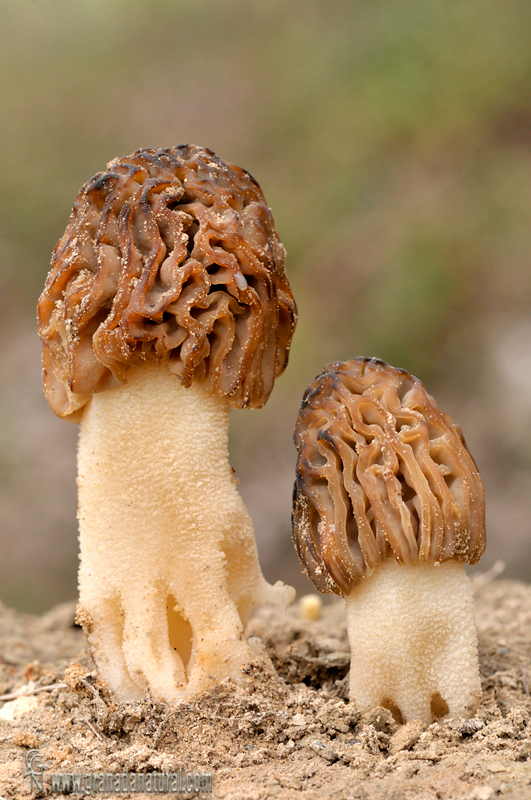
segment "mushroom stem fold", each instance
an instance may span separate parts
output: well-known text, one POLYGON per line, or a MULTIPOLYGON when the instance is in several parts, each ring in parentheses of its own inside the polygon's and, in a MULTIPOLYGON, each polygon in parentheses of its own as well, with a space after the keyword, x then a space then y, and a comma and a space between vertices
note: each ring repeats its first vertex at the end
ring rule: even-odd
POLYGON ((239 495, 228 459, 229 402, 196 384, 184 389, 178 378, 162 365, 147 363, 129 371, 126 385, 94 395, 82 415, 78 455, 79 519, 81 558, 79 578, 80 598, 78 617, 86 632, 101 675, 122 702, 150 695, 169 702, 205 689, 229 677, 242 678, 242 668, 254 658, 243 636, 243 627, 253 607, 264 602, 289 603, 294 591, 280 583, 270 586, 261 575, 251 520, 239 495))
POLYGON ((470 717, 478 707, 481 695, 478 661, 477 641, 471 584, 461 563, 453 560, 437 565, 398 565, 394 559, 389 559, 353 589, 345 599, 348 631, 351 649, 350 697, 357 709, 363 712, 377 706, 388 707, 405 722, 418 718, 428 724, 438 717, 470 717))

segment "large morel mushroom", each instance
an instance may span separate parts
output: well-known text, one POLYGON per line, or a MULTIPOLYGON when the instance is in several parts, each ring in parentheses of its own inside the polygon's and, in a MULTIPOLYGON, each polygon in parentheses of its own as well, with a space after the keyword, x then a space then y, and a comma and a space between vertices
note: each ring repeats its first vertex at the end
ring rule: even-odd
POLYGON ((80 555, 78 619, 84 627, 101 674, 121 701, 146 695, 168 702, 202 690, 230 676, 237 677, 252 655, 242 631, 252 607, 264 601, 288 603, 293 591, 279 583, 270 587, 260 572, 251 520, 237 491, 228 458, 229 406, 259 408, 267 401, 276 376, 285 368, 297 313, 284 268, 284 251, 261 190, 249 173, 223 161, 208 149, 185 145, 163 150, 141 150, 114 161, 84 185, 74 203, 70 224, 55 250, 50 271, 38 308, 46 398, 57 415, 81 423, 78 456, 80 555))
POLYGON ((329 364, 305 392, 294 435, 299 457, 294 494, 293 528, 295 544, 306 571, 319 590, 344 595, 351 652, 350 698, 361 712, 379 705, 388 707, 405 722, 415 718, 428 722, 439 716, 471 716, 477 707, 481 694, 471 585, 461 562, 477 563, 485 548, 484 488, 459 426, 439 408, 418 379, 377 359, 360 358, 329 364))

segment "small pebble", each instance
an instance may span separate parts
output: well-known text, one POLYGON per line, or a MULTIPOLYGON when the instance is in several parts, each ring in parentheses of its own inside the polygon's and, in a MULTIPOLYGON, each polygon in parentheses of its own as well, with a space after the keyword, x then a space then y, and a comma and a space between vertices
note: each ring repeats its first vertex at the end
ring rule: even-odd
POLYGON ((306 718, 303 714, 299 713, 295 714, 291 721, 291 725, 298 727, 302 727, 306 725, 306 718))
POLYGON ((310 594, 302 597, 299 602, 299 612, 301 619, 311 621, 319 620, 322 615, 322 608, 323 604, 319 595, 315 594, 310 594))
POLYGON ((471 737, 480 730, 485 727, 484 722, 478 719, 468 719, 463 722, 458 728, 459 732, 463 738, 471 737))
POLYGON ((398 752, 411 749, 418 741, 426 726, 419 720, 413 720, 402 727, 390 738, 389 754, 392 755, 398 752))
POLYGON ((39 742, 36 736, 30 732, 18 731, 14 733, 12 738, 13 744, 30 749, 37 749, 39 746, 39 742))

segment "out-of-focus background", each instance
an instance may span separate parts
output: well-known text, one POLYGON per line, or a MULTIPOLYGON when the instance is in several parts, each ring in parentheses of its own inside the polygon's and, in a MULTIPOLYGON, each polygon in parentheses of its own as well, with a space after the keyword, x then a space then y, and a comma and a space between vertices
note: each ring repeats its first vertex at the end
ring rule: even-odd
POLYGON ((51 251, 67 224, 73 199, 81 185, 112 158, 142 147, 165 147, 187 141, 204 145, 251 172, 262 185, 288 253, 287 267, 301 315, 289 365, 265 410, 233 412, 231 457, 256 527, 263 568, 269 580, 281 578, 308 592, 290 541, 290 512, 295 452, 290 437, 305 385, 330 361, 372 354, 414 372, 463 428, 487 488, 489 544, 481 569, 503 558, 507 575, 531 581, 531 6, 528 0, 352 0, 27 0, 0 0, 0 294, 0 600, 24 610, 41 611, 76 594, 75 426, 55 418, 42 394, 35 306, 47 273, 51 251))

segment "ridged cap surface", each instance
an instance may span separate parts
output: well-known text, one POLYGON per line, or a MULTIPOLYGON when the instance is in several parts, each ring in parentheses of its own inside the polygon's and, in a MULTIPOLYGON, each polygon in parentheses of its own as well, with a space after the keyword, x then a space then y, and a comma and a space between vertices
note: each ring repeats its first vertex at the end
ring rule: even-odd
POLYGON ((435 564, 452 559, 474 563, 480 559, 486 544, 484 493, 483 484, 459 426, 441 410, 418 379, 377 359, 360 358, 330 364, 305 392, 294 433, 298 451, 297 474, 294 490, 293 533, 298 554, 310 578, 321 591, 347 594, 363 578, 392 555, 399 564, 435 564))
POLYGON ((75 421, 92 394, 126 381, 128 368, 150 359, 165 362, 187 387, 197 379, 210 391, 226 398, 236 407, 261 407, 267 400, 275 379, 285 368, 296 320, 296 308, 284 267, 285 253, 261 189, 249 173, 220 159, 212 151, 189 144, 162 150, 141 150, 115 161, 85 184, 76 198, 68 228, 55 249, 50 272, 38 306, 39 330, 43 345, 44 386, 47 399, 56 414, 75 421))

